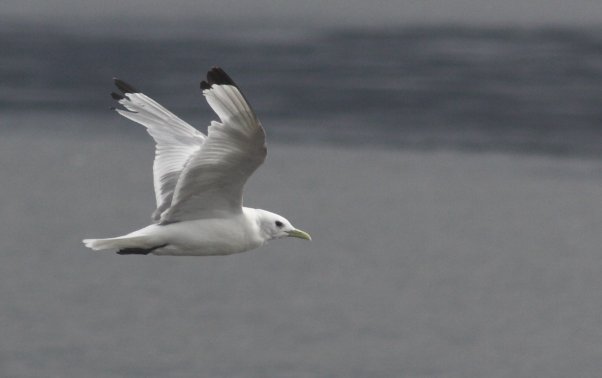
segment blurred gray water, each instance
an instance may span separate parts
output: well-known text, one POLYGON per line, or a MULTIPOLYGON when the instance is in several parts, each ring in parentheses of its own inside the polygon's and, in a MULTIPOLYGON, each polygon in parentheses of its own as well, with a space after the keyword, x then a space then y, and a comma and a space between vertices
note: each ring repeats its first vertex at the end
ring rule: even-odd
MULTIPOLYGON (((273 138, 301 141, 324 141, 365 144, 370 143, 427 148, 443 146, 457 149, 541 152, 556 154, 602 153, 600 145, 602 117, 602 29, 534 29, 441 27, 370 30, 361 29, 314 31, 283 38, 260 29, 234 35, 228 28, 200 25, 183 36, 161 28, 148 30, 151 36, 76 33, 7 27, 0 28, 0 44, 3 48, 0 76, 0 109, 3 113, 17 111, 104 112, 114 103, 107 94, 111 89, 110 77, 116 76, 131 83, 195 124, 204 125, 212 118, 199 93, 198 84, 209 66, 219 65, 232 74, 263 119, 282 125, 270 131, 273 138)), ((88 132, 99 127, 95 123, 79 125, 77 132, 88 132)), ((112 123, 101 130, 121 133, 125 127, 112 123)))
POLYGON ((602 164, 599 158, 602 53, 600 36, 589 30, 516 31, 419 29, 383 33, 352 32, 323 34, 291 43, 187 40, 124 40, 5 32, 0 110, 1 225, 0 230, 0 375, 8 377, 319 377, 330 376, 361 377, 596 377, 602 368, 602 260, 600 248, 602 164), (111 76, 121 76, 202 129, 213 117, 198 92, 198 79, 208 67, 218 62, 240 83, 260 115, 270 139, 268 160, 247 185, 246 205, 277 211, 313 235, 315 241, 278 240, 261 249, 240 255, 207 258, 127 257, 84 249, 80 239, 122 234, 145 225, 153 209, 151 166, 153 146, 146 132, 108 110, 111 76))

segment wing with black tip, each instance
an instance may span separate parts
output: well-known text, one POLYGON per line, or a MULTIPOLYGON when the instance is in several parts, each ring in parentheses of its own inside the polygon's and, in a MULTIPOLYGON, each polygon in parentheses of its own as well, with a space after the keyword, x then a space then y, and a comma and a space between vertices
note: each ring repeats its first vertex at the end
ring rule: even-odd
POLYGON ((126 109, 114 109, 121 115, 144 126, 156 142, 155 158, 153 167, 154 185, 157 207, 153 215, 154 221, 159 221, 162 213, 170 207, 177 182, 183 169, 191 157, 199 151, 206 138, 206 136, 159 104, 155 101, 124 81, 115 78, 114 82, 121 93, 112 93, 111 96, 126 109))
POLYGON ((249 177, 263 162, 266 156, 265 132, 255 114, 236 84, 220 67, 214 67, 208 72, 206 81, 201 82, 201 89, 209 104, 219 117, 220 122, 213 121, 209 127, 207 137, 201 147, 192 155, 182 171, 175 188, 170 208, 163 212, 160 222, 165 223, 196 219, 225 216, 242 212, 242 197, 243 187, 249 177))

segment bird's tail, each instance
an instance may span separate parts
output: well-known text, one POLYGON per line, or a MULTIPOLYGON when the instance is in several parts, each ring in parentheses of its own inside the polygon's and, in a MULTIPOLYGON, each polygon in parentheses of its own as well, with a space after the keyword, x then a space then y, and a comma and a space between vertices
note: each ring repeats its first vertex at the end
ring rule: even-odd
POLYGON ((149 246, 147 238, 143 236, 127 236, 122 236, 113 238, 95 239, 84 239, 83 242, 85 246, 94 250, 118 250, 118 253, 122 254, 147 254, 156 249, 155 246, 149 246), (119 252, 124 251, 123 253, 119 252))

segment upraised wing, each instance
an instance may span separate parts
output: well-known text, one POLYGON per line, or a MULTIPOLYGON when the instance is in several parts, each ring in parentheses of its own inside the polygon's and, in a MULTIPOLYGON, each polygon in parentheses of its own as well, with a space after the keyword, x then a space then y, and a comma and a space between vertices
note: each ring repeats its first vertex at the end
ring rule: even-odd
POLYGON ((207 73, 207 80, 201 82, 201 89, 209 104, 219 117, 221 122, 212 121, 208 129, 208 136, 200 148, 191 157, 182 171, 176 185, 170 208, 163 212, 160 220, 161 224, 204 218, 228 216, 242 211, 242 197, 243 187, 247 180, 265 159, 267 151, 265 144, 265 132, 255 114, 235 83, 220 67, 214 67, 207 73))
POLYGON ((126 109, 114 109, 121 115, 144 126, 156 142, 155 157, 153 168, 154 185, 157 207, 152 217, 156 221, 161 220, 161 214, 171 206, 175 188, 180 174, 191 157, 199 151, 206 138, 206 136, 159 104, 130 85, 116 78, 114 80, 116 85, 123 94, 111 93, 112 97, 126 109))

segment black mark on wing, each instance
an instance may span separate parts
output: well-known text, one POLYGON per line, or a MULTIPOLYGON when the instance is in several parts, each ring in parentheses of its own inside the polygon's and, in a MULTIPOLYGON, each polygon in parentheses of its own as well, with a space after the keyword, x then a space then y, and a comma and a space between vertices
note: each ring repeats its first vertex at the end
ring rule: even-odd
POLYGON ((201 81, 200 86, 202 90, 210 89, 212 84, 221 85, 229 85, 237 87, 235 83, 225 71, 221 67, 215 66, 209 70, 207 74, 207 78, 205 81, 201 81))

